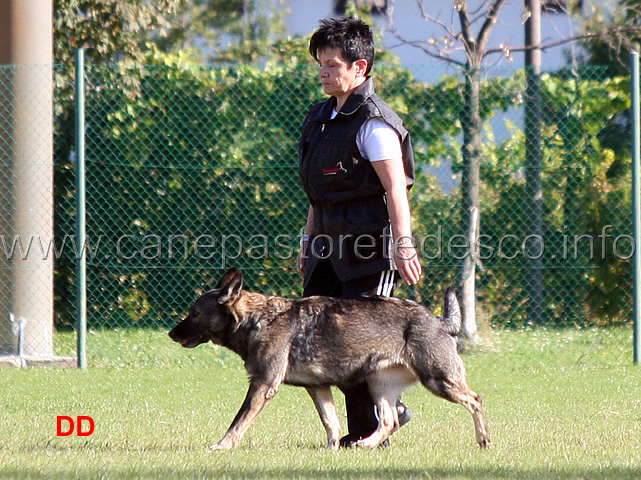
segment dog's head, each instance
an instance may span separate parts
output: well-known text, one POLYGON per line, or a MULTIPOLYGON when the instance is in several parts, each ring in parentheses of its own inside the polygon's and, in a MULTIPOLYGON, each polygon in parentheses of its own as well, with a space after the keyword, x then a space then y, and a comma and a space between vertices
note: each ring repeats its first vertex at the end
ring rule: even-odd
POLYGON ((232 268, 225 273, 215 288, 199 297, 193 305, 188 316, 168 333, 170 338, 186 348, 193 348, 203 343, 210 341, 216 342, 235 320, 230 309, 238 298, 243 286, 243 274, 240 269, 232 268))

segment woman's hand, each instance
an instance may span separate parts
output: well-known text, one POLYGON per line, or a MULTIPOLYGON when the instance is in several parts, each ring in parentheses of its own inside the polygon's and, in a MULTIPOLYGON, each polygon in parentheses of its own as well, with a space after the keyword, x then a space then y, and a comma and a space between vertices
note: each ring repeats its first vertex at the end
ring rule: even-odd
POLYGON ((305 275, 305 271, 306 261, 308 257, 309 243, 309 237, 305 235, 301 239, 300 243, 300 247, 297 259, 297 266, 298 272, 303 278, 305 275))
POLYGON ((310 237, 312 230, 314 222, 314 208, 310 205, 308 209, 308 214, 305 229, 303 234, 300 240, 300 247, 299 252, 297 258, 297 268, 300 275, 304 278, 305 272, 306 261, 308 257, 309 246, 310 242, 310 237))
POLYGON ((410 237, 403 237, 394 243, 393 253, 396 266, 399 274, 404 282, 410 285, 414 285, 420 280, 422 269, 416 247, 414 246, 410 237))

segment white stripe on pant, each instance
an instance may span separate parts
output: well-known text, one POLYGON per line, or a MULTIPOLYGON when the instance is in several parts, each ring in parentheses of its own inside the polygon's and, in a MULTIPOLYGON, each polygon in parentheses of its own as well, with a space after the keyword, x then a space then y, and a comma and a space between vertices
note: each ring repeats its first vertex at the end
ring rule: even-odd
POLYGON ((387 270, 382 272, 381 273, 381 277, 378 285, 376 294, 381 296, 390 297, 394 284, 394 270, 387 270))

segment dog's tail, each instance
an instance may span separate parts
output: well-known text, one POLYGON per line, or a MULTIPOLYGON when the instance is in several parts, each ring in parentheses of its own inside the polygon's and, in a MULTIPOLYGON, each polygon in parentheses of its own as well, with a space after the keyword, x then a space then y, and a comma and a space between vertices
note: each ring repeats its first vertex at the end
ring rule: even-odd
POLYGON ((454 288, 449 287, 445 293, 442 322, 442 327, 445 332, 453 336, 458 336, 461 328, 461 316, 460 309, 454 288))

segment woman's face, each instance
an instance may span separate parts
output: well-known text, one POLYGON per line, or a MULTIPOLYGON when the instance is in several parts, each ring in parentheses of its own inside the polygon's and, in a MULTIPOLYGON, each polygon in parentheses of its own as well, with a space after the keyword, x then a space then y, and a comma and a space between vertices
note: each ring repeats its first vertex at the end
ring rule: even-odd
POLYGON ((328 95, 334 96, 340 98, 348 94, 362 83, 366 79, 365 72, 367 61, 363 59, 357 61, 350 65, 342 56, 340 48, 329 48, 318 51, 318 59, 320 66, 319 74, 324 92, 328 95))

